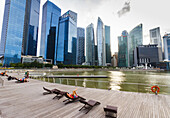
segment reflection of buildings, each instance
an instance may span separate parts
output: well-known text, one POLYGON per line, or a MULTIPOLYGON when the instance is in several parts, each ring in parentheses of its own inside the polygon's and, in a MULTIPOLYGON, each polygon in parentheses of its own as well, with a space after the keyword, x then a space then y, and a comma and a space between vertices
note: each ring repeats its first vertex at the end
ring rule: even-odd
POLYGON ((56 63, 56 49, 57 45, 58 29, 59 18, 61 15, 61 9, 56 6, 56 5, 49 1, 47 1, 43 6, 42 24, 41 38, 40 49, 40 56, 43 56, 45 60, 46 59, 52 59, 54 64, 56 63))
POLYGON ((85 29, 83 28, 77 28, 77 47, 76 45, 77 49, 77 60, 76 64, 81 65, 82 65, 83 62, 85 62, 85 29))
POLYGON ((154 64, 160 61, 159 58, 159 50, 161 49, 156 46, 158 45, 142 45, 137 47, 136 47, 134 51, 134 66, 139 66, 147 64, 150 65, 150 64, 152 65, 156 65, 154 64))
POLYGON ((118 66, 121 67, 128 67, 128 34, 126 30, 124 31, 123 31, 121 36, 118 37, 118 66))
POLYGON ((104 25, 101 19, 99 18, 101 17, 98 17, 97 30, 97 38, 96 36, 97 40, 98 54, 98 65, 101 66, 106 66, 106 58, 105 43, 105 32, 104 25))
POLYGON ((92 23, 86 27, 86 64, 91 65, 95 65, 95 46, 94 31, 94 26, 92 23))
POLYGON ((21 62, 21 52, 23 52, 23 54, 35 54, 36 52, 36 42, 38 38, 38 27, 39 13, 40 1, 38 0, 28 0, 30 1, 24 0, 6 0, 5 5, 4 15, 3 22, 1 38, 0 47, 0 56, 3 57, 2 60, 3 65, 8 65, 11 63, 16 63, 21 62), (29 46, 32 45, 33 49, 29 50, 29 46), (31 41, 32 39, 36 41, 31 41), (35 16, 35 17, 32 16, 36 15, 35 16))
POLYGON ((105 49, 106 53, 106 62, 107 64, 111 64, 111 52, 110 39, 110 26, 106 26, 105 24, 105 47, 106 51, 105 49))
POLYGON ((58 44, 57 47, 57 63, 63 63, 67 65, 70 64, 74 64, 75 66, 76 62, 76 52, 77 48, 76 50, 77 42, 77 13, 74 12, 70 10, 68 11, 60 17, 59 26, 58 44))
POLYGON ((165 34, 163 37, 164 47, 164 61, 170 61, 170 32, 169 34, 165 34))
POLYGON ((151 44, 155 44, 158 45, 159 51, 159 60, 162 61, 162 42, 160 32, 160 28, 159 27, 157 28, 151 29, 150 32, 150 42, 151 44))
POLYGON ((134 62, 134 58, 133 57, 134 53, 134 49, 138 46, 143 44, 143 28, 142 24, 141 24, 137 26, 132 30, 130 32, 128 38, 128 51, 129 55, 128 53, 129 57, 129 65, 127 66, 133 66, 134 62))

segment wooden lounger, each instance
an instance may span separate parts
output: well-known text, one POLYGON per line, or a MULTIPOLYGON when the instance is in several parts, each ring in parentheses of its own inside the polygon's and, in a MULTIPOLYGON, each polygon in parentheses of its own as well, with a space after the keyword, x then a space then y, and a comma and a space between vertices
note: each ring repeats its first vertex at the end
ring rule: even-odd
POLYGON ((43 93, 43 95, 52 94, 56 94, 56 96, 52 99, 56 99, 57 97, 58 100, 64 96, 66 92, 67 93, 68 92, 61 91, 57 89, 54 89, 50 90, 44 87, 43 88, 46 92, 43 93))
POLYGON ((105 116, 113 118, 116 118, 117 116, 117 107, 108 105, 105 107, 104 106, 105 116))
POLYGON ((88 109, 87 110, 86 114, 95 106, 100 104, 100 102, 93 100, 89 100, 87 103, 85 100, 81 100, 79 101, 85 105, 78 111, 81 111, 84 107, 84 109, 88 109))
POLYGON ((71 98, 67 94, 69 94, 69 93, 65 93, 64 95, 65 95, 65 97, 68 98, 62 102, 66 102, 65 104, 72 103, 72 102, 76 102, 80 100, 86 100, 86 99, 80 96, 77 96, 76 98, 71 98), (66 101, 67 101, 67 102, 66 101))

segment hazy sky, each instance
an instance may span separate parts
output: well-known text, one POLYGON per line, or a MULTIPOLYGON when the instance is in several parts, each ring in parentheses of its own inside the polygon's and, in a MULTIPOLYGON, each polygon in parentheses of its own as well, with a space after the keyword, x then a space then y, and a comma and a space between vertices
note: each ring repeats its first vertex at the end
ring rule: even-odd
MULTIPOLYGON (((85 28, 91 23, 93 23, 95 27, 95 31, 96 33, 97 19, 99 17, 100 17, 105 25, 107 25, 111 27, 111 47, 112 53, 116 52, 118 46, 117 37, 122 34, 120 33, 124 30, 127 30, 128 32, 134 28, 136 26, 141 23, 143 24, 144 44, 148 44, 150 39, 149 38, 149 30, 153 28, 160 27, 162 37, 166 33, 164 32, 170 33, 170 17, 169 12, 170 0, 49 0, 54 3, 60 8, 61 8, 61 14, 65 13, 66 11, 71 10, 77 13, 78 13, 78 27, 82 27, 85 28), (124 8, 125 13, 120 10, 122 10, 125 5, 125 1, 126 2, 130 5, 124 8), (119 13, 122 13, 120 17, 117 12, 120 11, 119 13)), ((4 12, 4 8, 5 0, 1 0, 0 5, 0 32, 1 34, 3 16, 4 12)), ((41 9, 40 10, 40 21, 39 38, 39 42, 41 37, 40 32, 41 34, 41 29, 42 9, 41 9)), ((47 1, 45 0, 41 0, 41 7, 39 8, 42 8, 43 4, 47 1)))

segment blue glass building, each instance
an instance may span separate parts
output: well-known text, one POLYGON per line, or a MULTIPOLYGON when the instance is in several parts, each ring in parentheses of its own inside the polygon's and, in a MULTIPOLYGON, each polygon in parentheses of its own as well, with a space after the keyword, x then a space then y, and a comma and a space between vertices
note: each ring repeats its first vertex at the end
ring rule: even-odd
POLYGON ((1 38, 0 47, 0 56, 3 56, 3 62, 2 62, 4 66, 8 66, 11 63, 16 63, 21 62, 21 58, 22 44, 24 29, 25 9, 26 11, 26 0, 6 0, 5 5, 4 15, 3 22, 1 38))
POLYGON ((57 44, 58 30, 59 18, 61 15, 61 9, 51 2, 49 1, 47 1, 43 6, 42 24, 41 38, 40 49, 40 56, 43 56, 45 60, 46 59, 52 59, 54 64, 55 64, 56 56, 57 44))
POLYGON ((82 65, 83 62, 85 62, 85 29, 83 28, 78 27, 77 30, 77 60, 76 64, 78 65, 82 65))
POLYGON ((105 32, 104 25, 100 17, 98 17, 97 30, 97 39, 98 53, 98 65, 101 66, 106 66, 106 58, 105 43, 105 32))
POLYGON ((134 50, 137 46, 142 45, 143 45, 143 26, 144 25, 140 24, 139 25, 134 28, 134 29, 130 31, 128 38, 128 48, 129 58, 129 62, 128 66, 131 66, 131 68, 134 64, 134 55, 133 57, 134 53, 134 50))
POLYGON ((165 34, 163 37, 164 49, 164 61, 170 61, 170 33, 167 33, 169 34, 165 34))
POLYGON ((110 26, 106 26, 105 24, 105 42, 106 56, 106 63, 110 63, 111 65, 111 52, 110 39, 110 26))
POLYGON ((118 37, 118 67, 128 67, 128 33, 125 29, 122 33, 122 35, 118 37))
POLYGON ((39 23, 39 16, 40 4, 40 0, 27 0, 26 3, 25 19, 24 26, 24 32, 22 46, 22 54, 25 55, 29 55, 36 56, 37 50, 38 33, 39 23))
POLYGON ((59 26, 58 42, 57 49, 57 55, 56 53, 57 57, 57 63, 62 63, 67 65, 70 64, 74 64, 75 66, 76 62, 76 49, 77 51, 76 47, 77 45, 75 44, 77 39, 77 13, 74 12, 70 10, 68 11, 60 17, 59 26))
POLYGON ((88 65, 95 65, 95 43, 94 30, 94 26, 92 23, 86 27, 86 55, 85 60, 88 65))

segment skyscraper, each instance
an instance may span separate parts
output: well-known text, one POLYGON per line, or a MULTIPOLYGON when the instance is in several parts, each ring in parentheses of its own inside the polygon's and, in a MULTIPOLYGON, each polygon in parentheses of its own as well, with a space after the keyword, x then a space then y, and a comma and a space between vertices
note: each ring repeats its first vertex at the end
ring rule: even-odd
POLYGON ((56 56, 57 54, 57 63, 63 63, 67 65, 70 64, 76 64, 76 58, 73 57, 76 57, 76 47, 77 45, 75 44, 77 39, 77 13, 74 12, 70 10, 68 11, 60 17, 59 26, 59 34, 58 39, 57 52, 56 56))
POLYGON ((82 65, 83 62, 85 62, 85 29, 83 28, 79 28, 81 27, 77 28, 77 60, 76 64, 81 65, 82 65))
POLYGON ((164 60, 161 58, 163 57, 162 54, 162 42, 160 33, 160 29, 158 26, 157 28, 151 29, 150 32, 150 42, 151 44, 155 44, 158 45, 159 50, 158 54, 159 52, 159 61, 160 61, 164 60))
POLYGON ((128 33, 126 30, 122 32, 122 35, 118 37, 118 67, 128 67, 128 33))
POLYGON ((40 56, 43 56, 45 60, 46 59, 51 59, 53 60, 53 64, 55 64, 56 60, 56 54, 57 44, 58 30, 59 18, 61 15, 61 9, 51 2, 49 1, 47 1, 43 6, 42 24, 41 36, 40 51, 40 56))
POLYGON ((164 60, 166 61, 170 61, 170 32, 169 34, 165 34, 163 37, 164 49, 164 60))
POLYGON ((90 65, 95 65, 95 41, 94 37, 95 39, 94 34, 94 26, 92 23, 86 27, 86 63, 90 65))
POLYGON ((127 66, 133 66, 134 62, 134 49, 138 46, 143 44, 143 28, 142 24, 139 24, 139 25, 134 28, 134 29, 130 31, 128 38, 128 46, 129 60, 129 65, 127 66))
POLYGON ((106 66, 106 58, 105 43, 105 32, 104 25, 100 17, 98 17, 97 30, 97 39, 98 53, 98 65, 101 66, 106 66))
POLYGON ((110 26, 106 26, 105 24, 105 42, 106 56, 106 63, 110 63, 111 65, 111 49, 110 46, 111 48, 110 43, 110 26))
POLYGON ((23 37, 25 32, 24 31, 24 25, 26 28, 25 24, 26 20, 25 21, 26 13, 26 9, 28 6, 28 2, 32 2, 31 1, 21 0, 6 0, 5 5, 4 15, 3 22, 1 38, 0 47, 0 56, 3 56, 3 60, 2 61, 3 65, 7 65, 7 66, 11 63, 16 63, 21 62, 21 57, 22 45, 23 37))
POLYGON ((24 32, 22 46, 22 54, 25 55, 31 55, 36 56, 37 50, 37 43, 38 37, 39 21, 39 16, 40 4, 40 0, 27 0, 26 3, 25 19, 24 26, 24 32))

